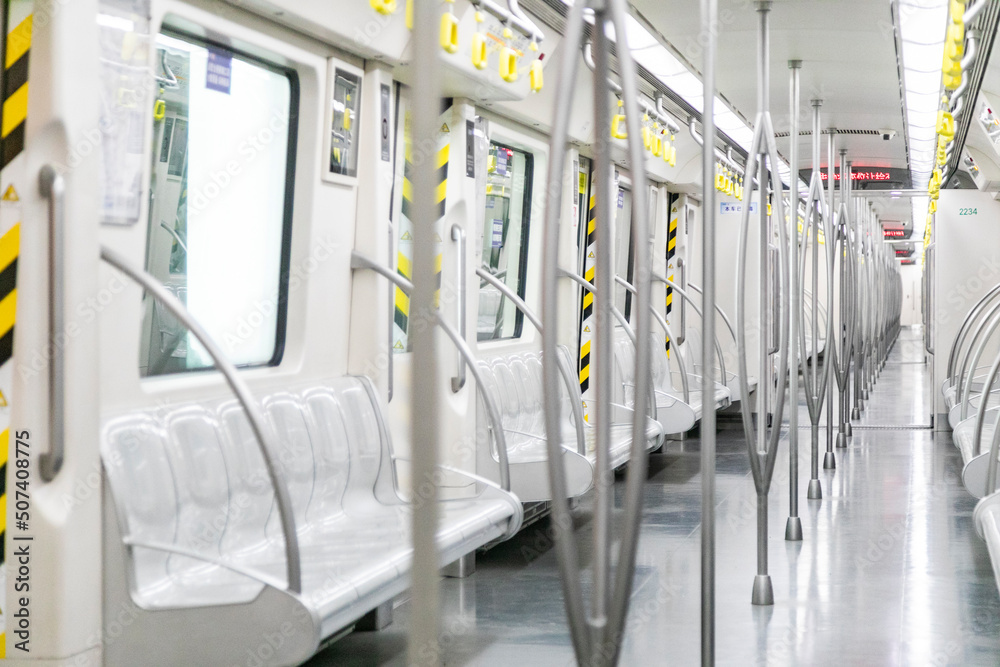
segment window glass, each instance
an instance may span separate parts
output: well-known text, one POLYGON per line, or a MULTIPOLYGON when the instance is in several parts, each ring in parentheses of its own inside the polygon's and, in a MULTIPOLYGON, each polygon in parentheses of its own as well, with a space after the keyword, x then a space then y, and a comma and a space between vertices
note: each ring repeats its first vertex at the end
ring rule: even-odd
POLYGON ((331 122, 330 167, 331 173, 340 174, 352 177, 356 175, 358 150, 360 95, 361 82, 359 77, 343 70, 337 69, 334 76, 332 117, 331 122))
MULTIPOLYGON (((631 236, 632 192, 619 186, 615 206, 615 224, 614 233, 615 245, 614 268, 616 274, 631 283, 633 255, 631 236)), ((626 318, 630 318, 631 294, 626 288, 616 283, 615 288, 615 306, 626 318)))
MULTIPOLYGON (((500 279, 523 299, 526 265, 533 159, 531 154, 491 142, 488 156, 482 258, 482 267, 500 279)), ((523 314, 491 284, 480 282, 477 336, 479 341, 518 337, 521 333, 523 314)))
MULTIPOLYGON (((162 104, 155 115, 146 269, 173 291, 234 364, 243 365, 278 363, 282 349, 288 265, 289 232, 295 108, 297 97, 293 75, 219 47, 200 44, 185 36, 158 35, 156 64, 162 104)), ((159 304, 147 295, 139 366, 143 376, 206 368, 213 365, 203 347, 159 304)))

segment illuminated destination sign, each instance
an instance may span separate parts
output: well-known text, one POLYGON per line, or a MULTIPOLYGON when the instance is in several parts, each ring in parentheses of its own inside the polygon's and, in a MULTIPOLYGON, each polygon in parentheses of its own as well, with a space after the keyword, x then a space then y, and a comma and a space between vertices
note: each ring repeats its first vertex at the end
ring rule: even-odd
MULTIPOLYGON (((865 181, 887 181, 892 180, 890 172, 886 171, 852 171, 850 175, 852 180, 865 181)), ((821 171, 821 180, 828 180, 828 173, 821 171)), ((834 180, 839 181, 841 176, 839 172, 835 172, 834 176, 834 180)))
MULTIPOLYGON (((854 165, 851 170, 851 181, 858 190, 879 189, 908 189, 910 185, 910 176, 908 170, 903 168, 863 166, 854 165)), ((822 181, 826 182, 830 181, 830 172, 822 168, 819 172, 822 181)), ((802 170, 799 175, 808 183, 811 177, 811 170, 802 170)), ((841 178, 840 169, 834 169, 832 176, 833 182, 839 182, 841 178)))
POLYGON ((887 228, 883 230, 885 240, 886 239, 897 239, 908 238, 909 234, 904 229, 900 228, 887 228))

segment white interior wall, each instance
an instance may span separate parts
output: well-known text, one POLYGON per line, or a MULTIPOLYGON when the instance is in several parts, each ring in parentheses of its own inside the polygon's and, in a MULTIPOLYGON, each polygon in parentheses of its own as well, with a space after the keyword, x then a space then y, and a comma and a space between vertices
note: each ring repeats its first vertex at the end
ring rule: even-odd
MULTIPOLYGON (((933 231, 935 248, 932 272, 933 290, 932 295, 933 303, 932 346, 935 352, 933 365, 932 392, 935 401, 934 412, 937 416, 946 412, 940 389, 952 344, 967 313, 986 292, 1000 281, 1000 225, 986 224, 1000 218, 1000 203, 994 200, 991 193, 969 190, 942 190, 933 231)), ((991 362, 996 353, 997 345, 988 346, 980 364, 991 362)), ((939 419, 936 425, 947 425, 939 419)))
POLYGON ((923 290, 922 285, 922 269, 918 264, 900 266, 900 271, 903 293, 903 301, 901 309, 901 326, 916 325, 922 323, 922 311, 921 307, 923 290))

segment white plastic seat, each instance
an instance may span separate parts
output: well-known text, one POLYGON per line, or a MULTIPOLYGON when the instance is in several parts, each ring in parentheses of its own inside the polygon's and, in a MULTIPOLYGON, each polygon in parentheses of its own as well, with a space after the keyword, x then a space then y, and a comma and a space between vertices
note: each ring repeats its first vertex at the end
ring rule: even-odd
MULTIPOLYGON (((118 528, 126 547, 123 562, 131 599, 143 610, 186 612, 199 607, 226 609, 234 605, 252 608, 266 588, 281 589, 286 581, 285 545, 272 488, 243 408, 231 399, 169 409, 134 412, 104 421, 102 453, 118 528)), ((394 459, 381 407, 372 386, 363 378, 340 378, 330 382, 267 396, 260 402, 280 449, 274 455, 290 496, 301 553, 302 593, 297 598, 315 627, 316 645, 407 589, 412 564, 411 509, 396 487, 394 466, 406 465, 394 459)), ((487 543, 516 531, 524 515, 518 498, 480 479, 474 495, 441 501, 437 544, 443 566, 487 543)), ((196 636, 177 637, 177 641, 199 641, 208 646, 217 632, 219 651, 225 650, 227 627, 197 629, 196 636)), ((286 662, 302 661, 297 654, 286 662)), ((233 662, 220 654, 219 661, 233 662)))
POLYGON ((987 545, 997 584, 1000 589, 1000 492, 996 492, 981 499, 977 504, 973 514, 973 521, 977 531, 987 545))
POLYGON ((975 497, 980 498, 985 495, 988 463, 988 451, 991 445, 997 425, 997 417, 1000 413, 997 406, 987 411, 982 433, 981 447, 976 447, 975 438, 977 418, 976 414, 958 423, 953 430, 952 436, 953 442, 960 452, 963 459, 963 470, 962 475, 963 483, 969 493, 975 497), (981 450, 979 454, 975 453, 977 449, 981 450))
POLYGON ((490 340, 497 337, 500 319, 499 314, 503 298, 501 292, 494 286, 488 283, 481 286, 479 292, 479 301, 477 321, 477 340, 490 340))
MULTIPOLYGON (((693 370, 692 387, 696 386, 700 388, 701 384, 702 366, 701 362, 702 354, 702 338, 700 328, 688 325, 689 332, 684 342, 687 359, 693 370)), ((729 393, 728 400, 730 404, 741 401, 742 392, 739 377, 727 364, 724 384, 729 393)), ((748 376, 748 389, 751 393, 755 391, 758 383, 756 376, 748 376)), ((692 403, 700 403, 700 398, 696 401, 692 395, 692 403)), ((717 391, 717 403, 722 395, 717 391)))
MULTIPOLYGON (((523 502, 547 501, 552 499, 547 467, 548 456, 544 414, 544 393, 542 377, 542 356, 540 352, 518 352, 479 359, 478 368, 484 382, 483 391, 493 398, 500 412, 507 448, 512 490, 523 502)), ((577 497, 587 492, 593 484, 593 460, 579 450, 572 401, 579 401, 579 387, 575 383, 572 397, 560 378, 559 388, 561 404, 563 467, 566 473, 568 497, 577 497)), ((477 431, 479 438, 477 453, 479 474, 495 480, 499 457, 495 443, 489 435, 490 422, 483 403, 479 400, 477 412, 477 431)), ((561 346, 558 353, 568 362, 570 352, 561 346)))
MULTIPOLYGON (((670 376, 664 347, 658 336, 652 336, 651 355, 651 386, 655 403, 655 418, 650 419, 651 423, 647 429, 647 437, 651 437, 654 429, 659 431, 657 437, 677 433, 682 433, 692 428, 698 417, 694 409, 678 395, 667 391, 670 376)), ((631 432, 631 411, 637 409, 634 398, 635 374, 635 348, 624 329, 616 328, 614 346, 615 361, 614 366, 616 374, 614 400, 629 413, 619 420, 628 425, 626 431, 631 432)))

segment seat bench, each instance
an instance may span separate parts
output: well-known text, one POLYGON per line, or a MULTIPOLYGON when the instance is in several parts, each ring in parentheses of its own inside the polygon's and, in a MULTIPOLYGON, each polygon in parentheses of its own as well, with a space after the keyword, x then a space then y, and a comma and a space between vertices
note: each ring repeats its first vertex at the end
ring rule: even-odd
MULTIPOLYGON (((538 351, 521 351, 484 356, 478 360, 478 370, 484 382, 483 391, 493 399, 500 413, 507 446, 512 491, 524 502, 548 501, 552 499, 547 467, 548 456, 545 423, 542 354, 538 351)), ((580 452, 572 401, 580 401, 579 385, 573 382, 572 392, 560 378, 559 387, 561 408, 563 467, 566 473, 568 497, 577 497, 587 492, 593 484, 593 462, 586 452, 580 452)), ((477 409, 478 457, 478 471, 485 476, 495 480, 498 457, 495 444, 487 433, 491 426, 484 405, 479 400, 477 409)), ((568 350, 561 346, 558 351, 563 363, 572 368, 568 350)))
MULTIPOLYGON (((103 424, 101 452, 118 532, 124 545, 121 557, 132 602, 148 612, 182 611, 203 607, 223 608, 258 604, 266 588, 281 589, 287 585, 284 539, 269 476, 243 407, 231 398, 161 409, 151 409, 109 417, 103 424)), ((345 376, 319 385, 276 392, 259 401, 281 449, 273 454, 290 496, 300 548, 302 592, 295 597, 315 624, 316 641, 330 637, 408 588, 412 563, 411 504, 404 499, 396 481, 406 463, 394 456, 382 408, 369 380, 345 376)), ((457 498, 441 502, 437 544, 443 566, 487 543, 516 531, 523 515, 518 498, 483 480, 442 473, 443 484, 457 498)), ((198 635, 175 638, 225 652, 226 627, 199 627, 198 635)), ((226 653, 212 658, 229 665, 234 658, 226 653)))

